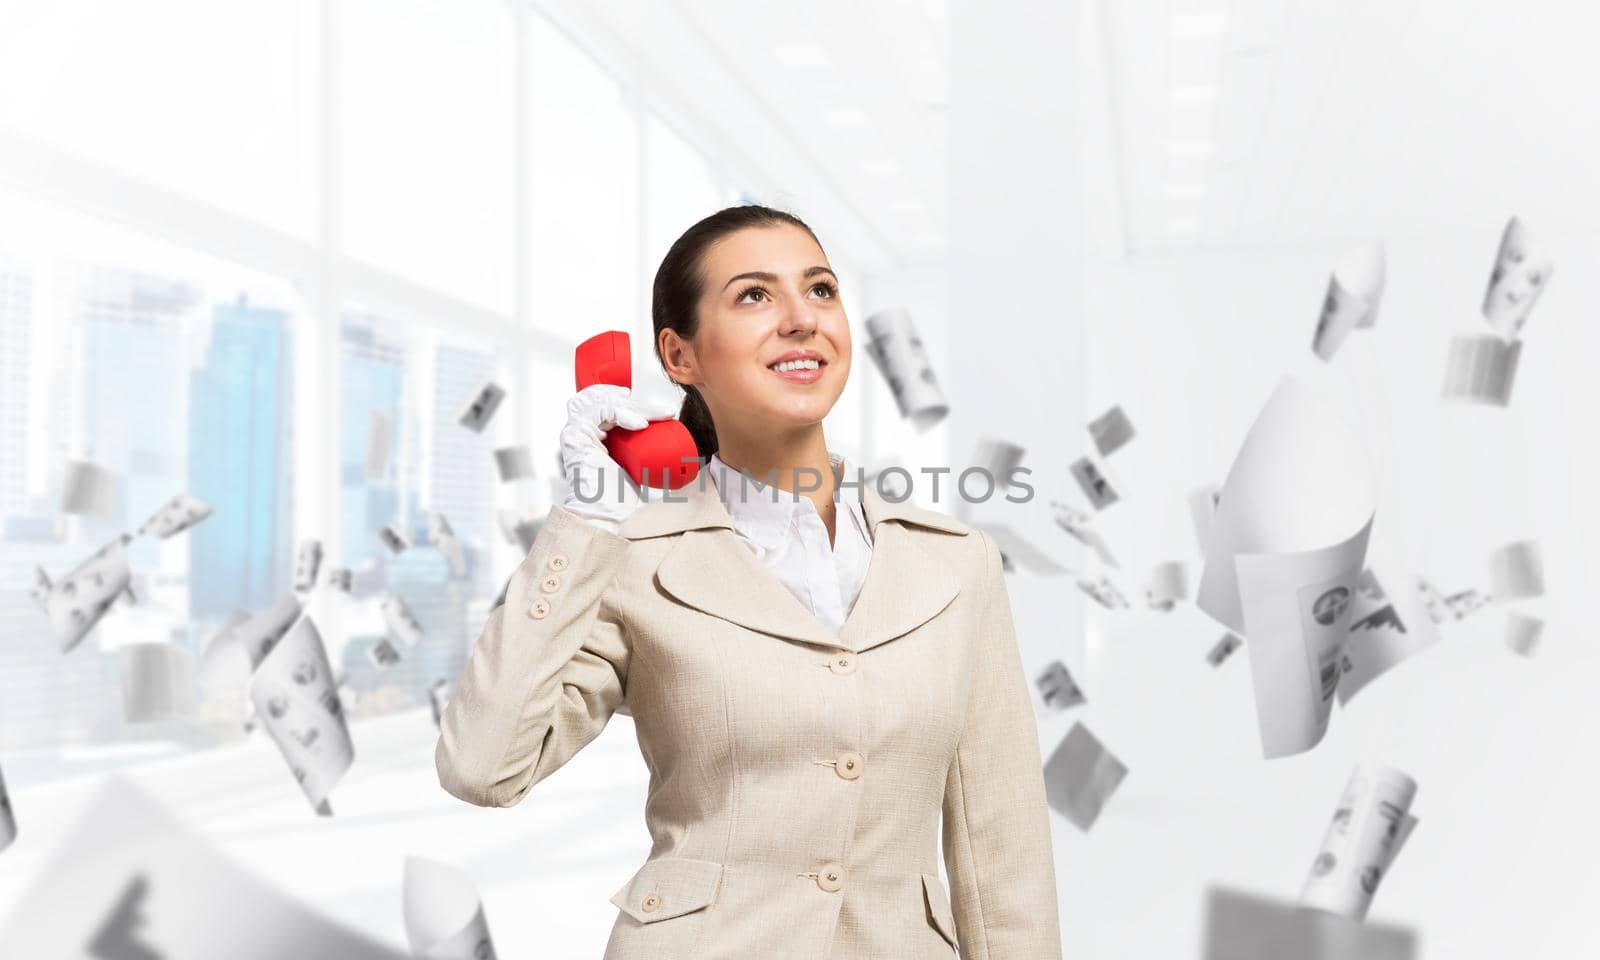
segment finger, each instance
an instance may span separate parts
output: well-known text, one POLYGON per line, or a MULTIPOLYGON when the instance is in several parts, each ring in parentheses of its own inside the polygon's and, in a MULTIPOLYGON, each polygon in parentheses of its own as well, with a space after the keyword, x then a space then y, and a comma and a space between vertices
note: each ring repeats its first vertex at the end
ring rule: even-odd
POLYGON ((667 398, 662 398, 649 405, 645 412, 647 417, 651 420, 671 419, 676 417, 681 407, 681 403, 667 398))
POLYGON ((646 421, 667 419, 673 415, 674 408, 661 398, 633 397, 623 407, 646 421))
POLYGON ((626 389, 611 384, 597 383, 578 391, 567 399, 567 407, 569 415, 587 415, 598 407, 602 407, 626 395, 626 389))
POLYGON ((641 413, 629 408, 621 408, 616 411, 615 421, 618 426, 630 430, 637 430, 645 428, 648 424, 647 420, 641 413))

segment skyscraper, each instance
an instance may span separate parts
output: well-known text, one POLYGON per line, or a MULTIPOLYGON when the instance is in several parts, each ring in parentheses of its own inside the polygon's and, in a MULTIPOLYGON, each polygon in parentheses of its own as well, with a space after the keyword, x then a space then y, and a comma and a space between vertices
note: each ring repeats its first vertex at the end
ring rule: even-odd
POLYGON ((292 383, 292 333, 286 311, 252 305, 241 295, 236 302, 214 306, 205 365, 190 375, 189 444, 189 492, 214 507, 211 517, 187 532, 190 554, 190 611, 193 619, 224 618, 236 610, 263 608, 290 588, 293 528, 292 383))

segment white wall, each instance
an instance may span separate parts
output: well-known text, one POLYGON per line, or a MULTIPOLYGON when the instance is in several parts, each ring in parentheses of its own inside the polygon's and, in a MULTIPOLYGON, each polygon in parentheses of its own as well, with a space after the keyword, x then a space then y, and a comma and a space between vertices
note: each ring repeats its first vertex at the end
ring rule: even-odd
POLYGON ((1505 540, 1534 536, 1542 541, 1549 596, 1521 607, 1548 620, 1542 650, 1525 661, 1500 644, 1501 606, 1445 630, 1442 642, 1378 680, 1333 716, 1326 741, 1307 754, 1270 761, 1261 759, 1246 650, 1215 671, 1202 659, 1222 629, 1189 604, 1172 614, 1089 610, 1090 646, 1081 678, 1091 700, 1083 717, 1132 770, 1091 835, 1067 837, 1062 917, 1068 957, 1197 956, 1204 888, 1214 880, 1294 900, 1352 763, 1390 763, 1417 777, 1419 825, 1378 895, 1371 918, 1417 927, 1424 957, 1591 956, 1600 952, 1600 924, 1583 896, 1600 829, 1592 812, 1600 802, 1600 718, 1590 678, 1597 663, 1586 603, 1600 513, 1588 491, 1600 488, 1594 429, 1600 382, 1592 373, 1600 290, 1585 281, 1600 259, 1600 238, 1545 235, 1557 258, 1551 285, 1529 321, 1511 408, 1443 404, 1438 399, 1450 333, 1487 331, 1477 313, 1501 224, 1487 221, 1473 234, 1390 244, 1387 292, 1374 329, 1355 332, 1329 366, 1308 349, 1329 270, 1345 247, 1242 249, 1089 264, 1085 412, 1122 403, 1139 434, 1111 463, 1131 492, 1100 518, 1125 564, 1140 572, 1166 558, 1187 558, 1193 585, 1200 566, 1183 494, 1193 485, 1223 477, 1248 426, 1280 376, 1293 373, 1352 403, 1382 470, 1372 556, 1391 558, 1448 590, 1488 584, 1487 552, 1505 540))

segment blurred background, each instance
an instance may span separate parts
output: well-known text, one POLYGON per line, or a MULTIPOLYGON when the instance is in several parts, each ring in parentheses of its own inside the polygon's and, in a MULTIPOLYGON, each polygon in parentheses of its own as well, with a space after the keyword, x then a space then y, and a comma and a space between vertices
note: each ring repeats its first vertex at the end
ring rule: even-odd
POLYGON ((1087 723, 1130 770, 1090 832, 1052 814, 1066 957, 1200 957, 1207 891, 1219 884, 1292 903, 1353 763, 1388 763, 1416 777, 1418 827, 1376 898, 1372 920, 1412 929, 1426 958, 1600 956, 1587 864, 1600 852, 1600 725, 1590 595, 1596 579, 1600 314, 1600 119, 1584 91, 1600 88, 1600 9, 1550 2, 1261 0, 738 2, 731 0, 0 0, 0 762, 19 833, 0 857, 0 932, 111 774, 139 784, 207 844, 314 912, 402 951, 401 870, 407 854, 449 862, 476 884, 500 956, 598 957, 617 912, 608 899, 649 853, 641 808, 648 779, 626 716, 515 809, 471 808, 437 787, 429 686, 458 672, 501 584, 526 552, 502 521, 547 511, 576 343, 606 328, 633 332, 635 383, 667 387, 650 345, 649 289, 659 257, 686 227, 722 206, 763 202, 808 221, 837 273, 858 349, 851 383, 826 424, 829 443, 853 464, 964 465, 986 438, 1025 447, 1036 500, 975 510, 1076 572, 1097 567, 1092 555, 1051 521, 1050 498, 1090 510, 1067 467, 1093 447, 1086 422, 1119 404, 1138 433, 1112 460, 1120 502, 1094 514, 1136 602, 1102 609, 1060 575, 1019 567, 1007 580, 1029 678, 1061 659, 1089 700, 1066 714, 1035 702, 1046 754, 1074 722, 1087 723), (1488 586, 1490 551, 1514 539, 1540 541, 1548 595, 1517 606, 1546 623, 1536 654, 1520 657, 1501 642, 1507 610, 1491 605, 1336 711, 1325 742, 1298 757, 1262 760, 1247 656, 1205 663, 1223 629, 1189 603, 1153 611, 1136 591, 1142 573, 1173 559, 1201 572, 1187 492, 1222 480, 1257 410, 1286 374, 1340 397, 1380 467, 1373 554, 1448 591, 1488 586), (232 614, 263 610, 292 589, 297 544, 311 538, 354 577, 350 594, 318 590, 307 603, 345 682, 356 760, 318 819, 263 732, 245 733, 227 696, 157 723, 125 720, 118 652, 132 643, 171 642, 196 659, 232 614), (1479 309, 1504 224, 1517 215, 1554 256, 1554 277, 1529 322, 1510 404, 1441 401, 1449 338, 1488 332, 1479 309), (79 647, 63 655, 30 591, 37 566, 57 577, 183 491, 215 510, 183 535, 129 545, 135 603, 119 602, 79 647), (866 316, 898 307, 910 312, 952 407, 930 430, 913 427, 864 353, 866 316), (1387 252, 1387 284, 1377 321, 1323 362, 1309 348, 1331 269, 1352 249, 1376 242, 1387 252), (112 509, 96 517, 61 510, 71 460, 95 462, 116 477, 112 509), (385 594, 402 596, 426 634, 394 667, 374 664, 385 594), (446 514, 466 554, 460 576, 435 550, 388 551, 377 534, 389 522, 425 543, 432 511, 446 514), (482 434, 458 426, 461 408, 490 379, 507 390, 505 405, 482 434), (534 477, 502 484, 492 451, 527 445, 534 477), (368 477, 370 429, 393 424, 388 470, 368 477))

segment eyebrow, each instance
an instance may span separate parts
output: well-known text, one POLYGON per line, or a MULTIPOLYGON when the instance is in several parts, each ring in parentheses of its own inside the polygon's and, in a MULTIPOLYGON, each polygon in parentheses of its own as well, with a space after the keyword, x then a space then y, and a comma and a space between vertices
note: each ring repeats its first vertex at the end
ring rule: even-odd
MULTIPOLYGON (((736 281, 743 279, 756 279, 771 283, 775 283, 779 279, 777 275, 769 272, 756 271, 743 273, 733 276, 724 286, 724 290, 736 281)), ((837 275, 829 268, 825 266, 814 266, 807 269, 802 276, 808 278, 823 273, 831 274, 837 282, 837 275)))

